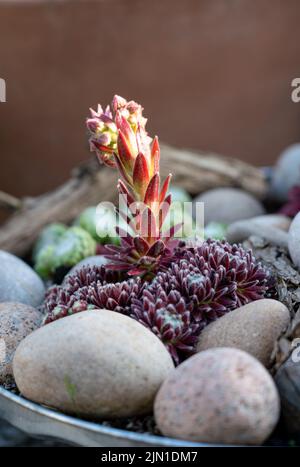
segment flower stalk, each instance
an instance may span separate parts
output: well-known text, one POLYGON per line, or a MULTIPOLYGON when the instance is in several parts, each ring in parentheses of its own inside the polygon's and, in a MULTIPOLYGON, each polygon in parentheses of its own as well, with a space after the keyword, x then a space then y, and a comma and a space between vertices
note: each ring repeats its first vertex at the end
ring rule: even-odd
POLYGON ((126 209, 118 210, 119 215, 125 220, 129 227, 126 231, 117 226, 117 232, 121 238, 121 247, 106 245, 106 255, 111 261, 109 268, 126 272, 130 275, 140 275, 147 278, 152 277, 157 270, 165 267, 171 262, 174 250, 179 243, 174 238, 175 233, 179 230, 182 224, 174 225, 166 232, 162 233, 162 227, 171 205, 171 195, 168 195, 171 173, 162 184, 159 171, 160 149, 157 136, 153 139, 148 136, 145 126, 147 121, 143 115, 143 109, 140 105, 133 101, 128 102, 119 96, 114 96, 111 107, 107 106, 105 110, 99 105, 97 111, 91 110, 91 117, 87 119, 87 125, 90 135, 89 141, 91 150, 96 152, 98 159, 107 166, 115 168, 119 171, 120 177, 117 187, 126 209))

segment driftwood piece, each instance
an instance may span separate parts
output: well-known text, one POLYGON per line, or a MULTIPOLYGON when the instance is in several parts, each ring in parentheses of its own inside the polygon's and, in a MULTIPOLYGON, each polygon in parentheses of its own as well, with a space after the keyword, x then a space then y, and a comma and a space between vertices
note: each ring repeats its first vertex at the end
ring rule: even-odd
POLYGON ((12 210, 13 211, 18 209, 21 208, 22 204, 22 201, 15 197, 2 191, 0 191, 0 208, 4 208, 8 210, 12 210))
MULTIPOLYGON (((117 175, 115 171, 100 165, 94 160, 72 172, 71 179, 53 191, 35 198, 26 198, 16 205, 17 210, 6 223, 0 227, 0 248, 21 256, 27 253, 33 244, 42 228, 47 224, 53 222, 62 222, 67 223, 71 221, 88 205, 95 205, 102 201, 113 201, 117 199, 116 189, 117 175)), ((266 183, 260 170, 241 161, 212 154, 198 153, 191 151, 176 149, 163 144, 162 149, 162 163, 161 172, 164 177, 171 171, 174 175, 173 182, 185 188, 192 194, 196 194, 212 188, 223 186, 231 186, 243 188, 258 197, 263 197, 266 192, 266 183)))
POLYGON ((251 193, 258 198, 264 198, 266 194, 267 188, 266 181, 260 169, 240 160, 215 154, 175 148, 163 144, 161 163, 162 173, 166 176, 169 172, 173 172, 173 182, 183 187, 192 194, 197 194, 213 188, 222 187, 236 187, 241 188, 251 193))

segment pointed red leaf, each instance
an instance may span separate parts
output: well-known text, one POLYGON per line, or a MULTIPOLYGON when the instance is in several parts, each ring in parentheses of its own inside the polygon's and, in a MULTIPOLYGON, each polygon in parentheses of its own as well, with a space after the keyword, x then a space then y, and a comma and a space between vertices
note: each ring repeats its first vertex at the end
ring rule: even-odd
POLYGON ((116 113, 116 125, 119 131, 123 134, 130 152, 133 156, 135 158, 138 152, 137 143, 135 134, 126 118, 118 111, 116 113))
POLYGON ((130 147, 128 145, 127 138, 126 140, 125 136, 121 130, 119 130, 118 138, 117 142, 118 150, 118 155, 125 169, 131 171, 134 162, 135 156, 131 151, 130 147))
POLYGON ((109 153, 113 153, 113 149, 107 146, 103 145, 95 140, 93 138, 92 143, 96 148, 97 149, 102 152, 109 153))
POLYGON ((159 240, 155 242, 148 251, 147 254, 147 256, 157 257, 158 256, 164 251, 165 247, 164 242, 161 240, 159 240))
POLYGON ((151 206, 151 204, 155 202, 159 203, 159 190, 160 180, 159 173, 156 173, 152 178, 150 181, 145 195, 144 202, 146 205, 151 206))
POLYGON ((121 247, 117 246, 111 244, 107 244, 106 246, 105 244, 105 249, 106 253, 109 252, 109 254, 117 254, 115 253, 119 254, 120 252, 120 248, 121 247))
POLYGON ((117 187, 120 194, 123 195, 123 199, 125 199, 124 197, 126 196, 126 203, 128 207, 133 203, 135 202, 134 198, 133 197, 124 183, 121 179, 120 180, 119 178, 117 187))
POLYGON ((172 176, 170 173, 164 182, 160 193, 160 198, 159 200, 161 204, 164 200, 166 196, 172 176))
POLYGON ((149 173, 147 161, 145 157, 142 153, 139 153, 136 159, 133 172, 133 184, 135 189, 138 193, 140 195, 141 199, 143 198, 149 182, 149 173))
POLYGON ((158 138, 156 135, 155 137, 152 144, 151 153, 152 169, 153 173, 159 172, 160 151, 160 150, 158 138))
POLYGON ((139 275, 144 272, 145 272, 143 268, 137 268, 139 267, 132 269, 127 272, 128 276, 135 276, 139 275))
POLYGON ((155 238, 157 235, 157 229, 156 220, 154 215, 150 208, 146 208, 143 212, 141 216, 141 218, 140 235, 144 238, 155 238))
POLYGON ((129 182, 129 185, 132 185, 132 180, 130 176, 127 173, 125 169, 118 156, 115 153, 115 159, 116 165, 121 175, 128 184, 129 182))
POLYGON ((159 216, 159 228, 161 229, 166 218, 169 212, 170 207, 171 203, 171 194, 169 194, 160 205, 159 216))
POLYGON ((145 254, 149 249, 149 245, 146 240, 141 237, 135 237, 133 241, 134 241, 134 245, 136 249, 140 255, 145 255, 145 254))

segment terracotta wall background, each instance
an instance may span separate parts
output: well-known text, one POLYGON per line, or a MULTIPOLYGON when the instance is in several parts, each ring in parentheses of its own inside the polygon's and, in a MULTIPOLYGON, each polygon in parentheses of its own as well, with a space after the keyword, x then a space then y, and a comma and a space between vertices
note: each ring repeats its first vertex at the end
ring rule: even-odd
POLYGON ((175 145, 215 151, 234 156, 262 165, 270 164, 285 146, 300 139, 300 104, 295 104, 290 100, 292 78, 300 76, 300 2, 296 0, 168 0, 4 1, 0 1, 0 77, 7 80, 7 104, 0 103, 0 189, 19 195, 33 195, 49 189, 66 179, 71 168, 88 157, 84 123, 88 107, 100 102, 107 103, 115 92, 142 102, 150 119, 149 131, 159 134, 161 139, 175 145))

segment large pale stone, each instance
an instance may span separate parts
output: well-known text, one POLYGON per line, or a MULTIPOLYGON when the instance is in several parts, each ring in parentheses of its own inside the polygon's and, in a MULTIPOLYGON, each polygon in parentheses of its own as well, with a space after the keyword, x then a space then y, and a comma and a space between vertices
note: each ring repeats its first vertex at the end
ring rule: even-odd
POLYGON ((234 347, 245 351, 251 354, 268 367, 272 364, 272 354, 277 340, 282 334, 288 326, 290 318, 288 309, 279 301, 268 299, 262 299, 250 303, 235 310, 230 312, 207 326, 200 334, 197 350, 200 352, 207 349, 217 347, 234 347))
POLYGON ((151 332, 138 322, 126 316, 107 310, 96 310, 84 312, 61 319, 45 326, 33 333, 20 344, 15 355, 13 366, 15 380, 22 394, 33 401, 54 407, 62 411, 78 414, 87 417, 116 418, 150 413, 157 390, 174 366, 170 355, 160 340, 151 332))

